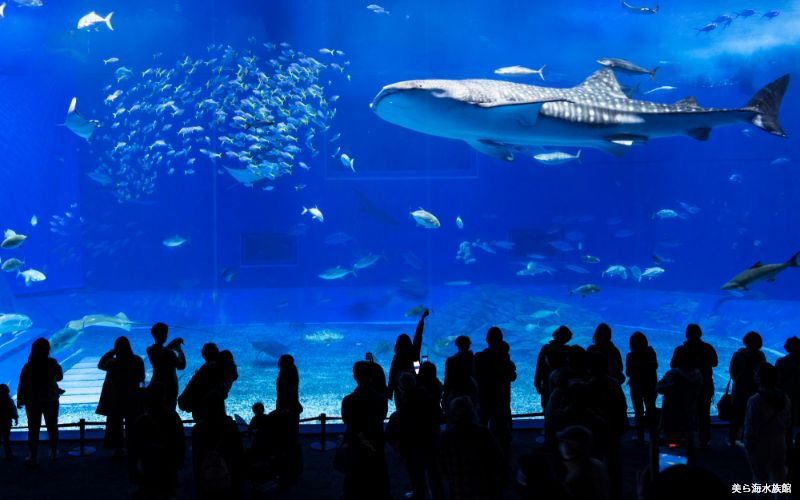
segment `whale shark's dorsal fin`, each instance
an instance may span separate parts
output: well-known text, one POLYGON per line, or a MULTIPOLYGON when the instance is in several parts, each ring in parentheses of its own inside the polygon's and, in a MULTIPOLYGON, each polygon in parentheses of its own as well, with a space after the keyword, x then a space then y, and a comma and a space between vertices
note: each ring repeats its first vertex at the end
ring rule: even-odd
POLYGON ((575 88, 591 91, 593 95, 601 94, 609 97, 630 99, 623 91, 613 72, 610 68, 601 68, 593 73, 585 80, 575 88))
POLYGON ((763 266, 762 262, 761 261, 757 261, 755 264, 750 267, 750 269, 758 268, 763 266))

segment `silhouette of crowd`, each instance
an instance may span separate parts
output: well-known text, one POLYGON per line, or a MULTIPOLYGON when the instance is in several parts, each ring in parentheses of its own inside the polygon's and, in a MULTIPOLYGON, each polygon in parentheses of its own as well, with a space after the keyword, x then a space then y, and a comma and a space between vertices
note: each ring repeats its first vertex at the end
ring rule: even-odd
MULTIPOLYGON (((697 498, 729 498, 732 486, 722 483, 713 473, 694 464, 697 450, 712 446, 710 416, 715 392, 713 373, 719 362, 715 348, 703 340, 700 326, 688 324, 684 342, 674 348, 668 368, 659 379, 657 354, 642 331, 631 333, 625 357, 613 341, 610 325, 600 323, 586 348, 573 343, 570 328, 560 325, 538 352, 532 388, 539 395, 545 422, 540 442, 527 444, 528 453, 512 457, 511 386, 520 383, 512 354, 500 328, 493 326, 485 333, 485 347, 473 354, 471 338, 461 335, 454 340, 456 351, 445 360, 442 381, 436 366, 421 353, 428 310, 423 311, 413 336, 398 335, 388 375, 370 352, 352 367, 355 388, 341 400, 341 415, 345 429, 338 442, 331 466, 343 475, 342 499, 391 499, 389 453, 396 453, 404 464, 410 499, 499 499, 514 489, 520 498, 621 500, 624 493, 623 441, 634 440, 650 457, 647 468, 637 472, 638 499, 676 498, 693 487, 697 498), (624 385, 628 385, 633 416, 630 421, 624 385)), ((181 338, 170 339, 168 325, 157 322, 151 329, 153 344, 145 349, 153 374, 145 387, 145 365, 126 337, 119 337, 97 363, 105 378, 96 412, 106 417, 104 445, 115 459, 125 461, 130 481, 136 485, 138 498, 173 498, 180 488, 179 473, 191 456, 191 473, 198 498, 241 498, 248 483, 273 482, 281 488, 292 488, 304 471, 300 431, 301 402, 300 375, 291 354, 279 356, 275 408, 268 412, 263 403, 255 402, 251 422, 236 421, 227 414, 225 402, 239 374, 232 353, 210 342, 201 347, 202 364, 179 392, 178 373, 187 366, 181 338), (177 408, 193 415, 189 442, 177 408)), ((718 403, 719 418, 728 421, 727 443, 714 444, 743 449, 752 473, 752 484, 787 485, 798 475, 800 412, 800 339, 791 336, 784 345, 787 354, 772 365, 765 360, 760 334, 750 331, 730 360, 725 395, 718 403)), ((58 458, 58 415, 63 369, 51 355, 49 342, 41 337, 32 343, 29 357, 20 374, 16 404, 5 384, 0 384, 0 436, 7 459, 11 457, 10 428, 18 422, 17 408, 25 410, 28 423, 28 466, 37 467, 40 421, 46 422, 52 461, 58 458)), ((767 490, 775 498, 790 498, 782 488, 767 490)))

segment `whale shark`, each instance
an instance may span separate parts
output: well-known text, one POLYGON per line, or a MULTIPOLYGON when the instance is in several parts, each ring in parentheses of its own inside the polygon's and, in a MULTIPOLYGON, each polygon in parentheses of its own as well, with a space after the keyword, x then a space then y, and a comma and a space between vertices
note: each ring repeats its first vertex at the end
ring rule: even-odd
POLYGON ((624 94, 611 68, 603 68, 591 74, 583 83, 571 88, 552 88, 487 79, 447 80, 410 80, 384 86, 369 107, 382 119, 405 128, 436 136, 462 140, 481 152, 506 161, 513 161, 514 153, 544 147, 592 147, 620 157, 634 144, 643 144, 652 138, 686 135, 697 140, 706 141, 712 128, 739 123, 750 123, 772 135, 787 137, 778 120, 778 109, 789 82, 789 74, 782 76, 760 90, 744 107, 730 109, 700 107, 694 97, 687 97, 671 104, 632 99, 624 94))

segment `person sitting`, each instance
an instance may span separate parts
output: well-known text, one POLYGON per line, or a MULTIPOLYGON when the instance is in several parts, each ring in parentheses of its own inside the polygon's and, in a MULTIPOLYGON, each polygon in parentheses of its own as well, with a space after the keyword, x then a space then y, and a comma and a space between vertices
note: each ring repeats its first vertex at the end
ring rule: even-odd
POLYGON ((603 463, 591 456, 593 434, 585 427, 577 425, 572 425, 559 432, 557 436, 559 443, 559 454, 566 471, 563 481, 571 500, 608 500, 610 496, 610 481, 606 467, 603 463))

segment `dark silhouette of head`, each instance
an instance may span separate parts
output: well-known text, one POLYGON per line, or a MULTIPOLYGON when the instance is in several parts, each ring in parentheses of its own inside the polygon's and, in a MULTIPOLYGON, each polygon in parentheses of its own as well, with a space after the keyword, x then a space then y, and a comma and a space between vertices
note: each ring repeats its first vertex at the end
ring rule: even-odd
POLYGON ((10 394, 10 389, 8 385, 6 384, 0 384, 0 397, 5 398, 9 396, 10 394))
POLYGON ((629 341, 629 345, 631 352, 636 352, 645 350, 648 346, 648 342, 647 337, 643 333, 639 331, 635 331, 630 337, 629 341))
POLYGON ((468 337, 464 335, 459 335, 455 340, 455 344, 459 352, 465 352, 469 350, 471 345, 471 341, 468 337))
POLYGON ((278 366, 280 370, 285 370, 294 367, 294 357, 289 354, 284 354, 279 357, 278 362, 278 366))
POLYGON ((124 336, 120 336, 115 340, 114 345, 114 349, 116 357, 129 357, 133 356, 133 352, 128 338, 124 336))
POLYGON ((449 410, 447 414, 447 429, 458 429, 466 427, 475 423, 476 421, 476 413, 471 399, 466 396, 460 396, 452 400, 449 406, 449 410))
POLYGON ((744 335, 743 339, 743 343, 746 348, 750 350, 760 350, 763 345, 762 337, 756 331, 751 331, 744 335))
POLYGON ((231 351, 227 349, 220 351, 218 358, 219 363, 224 366, 234 366, 235 363, 233 355, 231 351))
POLYGON ((29 357, 29 361, 39 362, 45 360, 49 357, 50 349, 50 344, 48 340, 43 337, 38 338, 32 343, 29 357))
POLYGON ((201 356, 205 362, 211 362, 216 361, 220 351, 219 350, 218 346, 214 343, 209 342, 204 344, 201 349, 201 356))
POLYGON ((773 365, 765 362, 759 365, 756 372, 756 379, 760 387, 767 389, 773 389, 777 387, 779 376, 777 368, 773 365))
POLYGON ((679 348, 674 351, 672 360, 671 365, 679 369, 686 370, 690 370, 693 368, 691 356, 689 354, 685 349, 679 348))
POLYGON ((405 334, 401 334, 397 337, 393 352, 397 355, 409 355, 413 350, 413 343, 409 335, 405 334))
POLYGON ((353 366, 353 375, 354 379, 359 387, 369 387, 371 384, 371 371, 369 362, 363 361, 357 361, 353 366))
POLYGON ((561 325, 553 332, 552 336, 554 340, 558 343, 565 344, 571 340, 573 335, 570 329, 566 325, 561 325))
POLYGON ((265 408, 262 402, 257 402, 252 406, 252 410, 254 414, 260 416, 260 415, 264 415, 265 411, 265 408))
POLYGON ((695 465, 685 465, 681 464, 669 467, 658 473, 651 484, 645 489, 644 500, 672 500, 679 498, 690 500, 702 499, 707 500, 726 500, 731 498, 729 485, 725 484, 716 476, 706 469, 695 465))
POLYGON ((685 335, 686 339, 691 341, 695 341, 700 339, 702 335, 702 331, 699 325, 693 323, 687 324, 685 335))
POLYGON ((596 328, 592 338, 595 344, 607 344, 611 342, 611 338, 612 334, 611 329, 606 323, 600 323, 596 328))
POLYGON ((503 334, 500 328, 496 326, 491 326, 487 332, 486 337, 486 341, 489 347, 499 346, 503 340, 503 334))
POLYGON ((787 339, 784 345, 784 348, 788 354, 795 355, 800 355, 800 339, 796 336, 792 336, 787 339))
POLYGON ((559 444, 559 448, 562 459, 566 461, 572 461, 586 459, 590 457, 592 446, 593 437, 591 432, 588 428, 578 425, 571 425, 556 434, 559 444))
POLYGON ((419 378, 427 380, 434 380, 437 376, 437 370, 435 364, 429 361, 426 361, 421 364, 419 372, 419 378))
POLYGON ((156 344, 163 345, 167 338, 168 332, 168 327, 165 323, 157 322, 152 326, 151 330, 151 334, 156 344))

